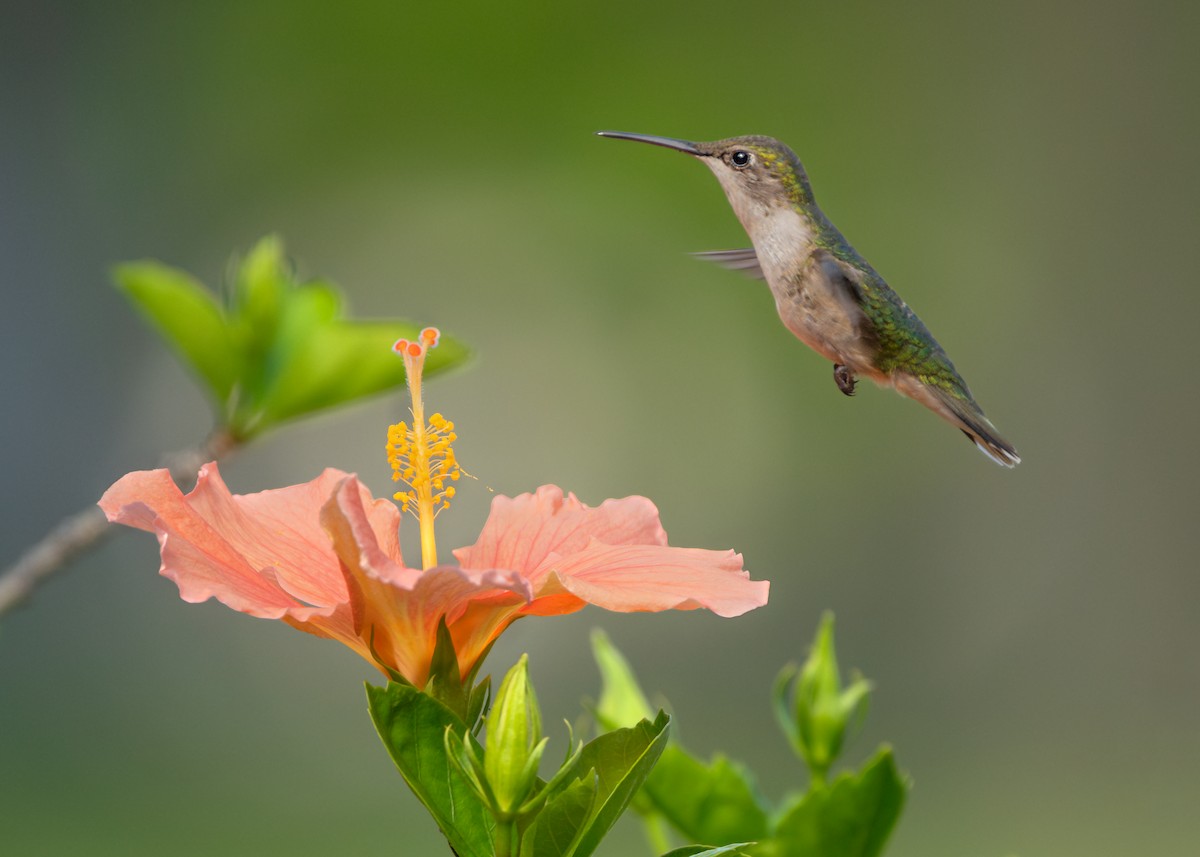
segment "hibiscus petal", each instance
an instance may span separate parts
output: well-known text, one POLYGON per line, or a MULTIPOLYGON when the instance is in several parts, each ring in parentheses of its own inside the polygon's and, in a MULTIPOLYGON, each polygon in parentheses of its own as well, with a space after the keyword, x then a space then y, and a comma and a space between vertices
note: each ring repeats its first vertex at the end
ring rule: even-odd
POLYGON ((346 580, 356 634, 365 644, 358 649, 371 661, 370 647, 380 660, 420 687, 425 682, 436 641, 436 631, 440 618, 446 617, 464 675, 511 618, 505 618, 533 597, 529 583, 513 572, 494 570, 466 570, 451 566, 440 566, 423 571, 405 568, 391 560, 376 541, 356 479, 346 478, 321 510, 321 519, 346 580), (461 622, 474 601, 486 601, 492 608, 461 622))
POLYGON ((375 500, 356 478, 331 468, 309 483, 245 496, 230 495, 214 463, 202 468, 195 489, 185 497, 165 470, 131 473, 114 484, 99 502, 109 519, 156 533, 162 550, 162 573, 175 581, 184 600, 195 602, 214 597, 234 609, 259 617, 280 619, 301 630, 339 640, 382 669, 394 669, 419 686, 427 680, 439 621, 447 622, 463 675, 471 671, 500 633, 520 616, 570 613, 590 603, 616 611, 651 611, 705 607, 723 616, 735 616, 766 602, 768 583, 750 581, 738 554, 668 547, 655 505, 641 496, 608 501, 593 510, 552 485, 516 498, 497 498, 477 544, 456 552, 465 567, 440 566, 423 571, 404 566, 398 542, 399 512, 389 501, 375 500))
MULTIPOLYGON (((767 603, 769 582, 751 580, 744 569, 741 555, 731 551, 717 551, 649 545, 608 545, 594 541, 581 551, 548 561, 546 569, 554 583, 585 602, 618 612, 630 612, 704 608, 724 617, 737 616, 767 603)), ((556 596, 557 587, 549 586, 546 594, 556 596)), ((536 598, 529 612, 538 612, 536 598)))
POLYGON ((332 542, 331 548, 335 556, 343 565, 358 569, 375 581, 392 585, 403 591, 412 590, 421 575, 421 570, 407 568, 400 557, 398 539, 399 514, 394 504, 384 500, 370 502, 370 496, 355 477, 347 477, 330 492, 318 515, 321 527, 332 542), (376 525, 376 518, 386 518, 388 529, 383 533, 376 525), (391 515, 380 515, 376 508, 379 503, 390 509, 391 515), (373 508, 368 508, 368 500, 373 508))
POLYGON ((156 533, 163 554, 160 573, 176 582, 183 600, 196 603, 213 597, 233 609, 261 618, 281 619, 304 631, 347 641, 353 633, 344 578, 317 516, 320 506, 346 474, 331 468, 309 483, 245 496, 232 495, 220 476, 216 464, 202 466, 195 489, 185 497, 165 470, 128 473, 105 493, 99 504, 110 520, 156 533))
POLYGON ((636 496, 607 500, 597 508, 588 507, 571 494, 564 496, 562 489, 548 484, 533 494, 523 494, 513 498, 499 496, 493 500, 491 512, 476 544, 454 551, 463 568, 505 568, 519 571, 538 584, 537 570, 551 553, 566 554, 582 550, 593 538, 608 544, 666 545, 667 539, 659 520, 658 510, 648 498, 636 496))

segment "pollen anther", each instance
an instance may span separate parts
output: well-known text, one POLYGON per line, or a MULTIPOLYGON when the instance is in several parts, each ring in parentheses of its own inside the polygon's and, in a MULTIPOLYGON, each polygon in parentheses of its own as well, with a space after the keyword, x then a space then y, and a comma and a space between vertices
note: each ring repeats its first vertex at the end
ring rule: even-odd
POLYGON ((426 421, 421 393, 421 375, 427 350, 437 345, 441 333, 435 328, 430 327, 422 330, 417 341, 398 339, 393 348, 404 360, 412 403, 413 423, 400 422, 388 428, 387 457, 393 472, 393 480, 404 484, 408 488, 393 495, 403 511, 413 515, 421 523, 423 555, 426 569, 436 563, 436 549, 432 542, 432 519, 449 506, 456 489, 446 486, 447 481, 457 481, 462 474, 451 444, 457 439, 453 423, 440 413, 434 413, 426 421))

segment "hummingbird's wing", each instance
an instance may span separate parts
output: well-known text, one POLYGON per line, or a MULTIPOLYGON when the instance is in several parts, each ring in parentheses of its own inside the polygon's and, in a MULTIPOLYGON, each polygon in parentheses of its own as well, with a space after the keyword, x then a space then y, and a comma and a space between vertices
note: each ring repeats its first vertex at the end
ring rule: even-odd
POLYGON ((753 248, 740 249, 700 252, 691 254, 696 258, 712 262, 731 270, 739 271, 753 278, 760 279, 766 279, 755 251, 753 248))
POLYGON ((824 295, 827 300, 824 309, 834 349, 842 354, 853 370, 861 372, 873 365, 880 346, 880 334, 867 308, 870 299, 869 288, 863 281, 862 270, 822 249, 817 249, 810 258, 810 276, 818 287, 813 289, 814 295, 824 295))
POLYGON ((885 374, 898 392, 924 405, 961 430, 987 456, 1002 466, 1011 468, 1021 461, 1014 447, 1001 437, 975 400, 945 352, 918 317, 869 265, 856 263, 819 251, 814 256, 828 282, 839 289, 846 300, 857 305, 857 330, 872 349, 874 368, 885 374))
POLYGON ((869 361, 876 370, 886 375, 899 370, 922 376, 933 376, 948 386, 965 388, 965 384, 940 346, 922 322, 908 306, 866 262, 858 258, 848 259, 824 249, 813 252, 811 261, 829 293, 838 296, 854 327, 855 332, 870 353, 869 361))

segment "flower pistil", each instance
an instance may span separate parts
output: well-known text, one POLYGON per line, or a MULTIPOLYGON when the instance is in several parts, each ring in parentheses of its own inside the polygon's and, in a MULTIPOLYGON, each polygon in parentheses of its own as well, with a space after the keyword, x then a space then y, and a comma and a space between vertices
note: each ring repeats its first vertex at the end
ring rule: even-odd
POLYGON ((399 339, 392 348, 403 358, 411 400, 412 427, 403 421, 388 428, 387 458, 393 470, 393 480, 404 484, 408 488, 393 495, 403 511, 413 515, 419 522, 423 568, 428 569, 437 565, 437 554, 434 533, 434 518, 448 506, 456 491, 451 483, 460 479, 461 471, 451 444, 457 439, 453 423, 439 413, 435 413, 426 420, 421 385, 422 371, 428 350, 436 346, 440 333, 436 328, 428 327, 422 330, 417 341, 399 339))

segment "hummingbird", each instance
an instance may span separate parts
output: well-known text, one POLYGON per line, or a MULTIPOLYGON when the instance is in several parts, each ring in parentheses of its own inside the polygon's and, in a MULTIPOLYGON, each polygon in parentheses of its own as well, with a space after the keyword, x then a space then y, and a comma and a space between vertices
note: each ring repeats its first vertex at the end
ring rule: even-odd
POLYGON ((797 155, 785 144, 768 136, 743 136, 708 142, 602 130, 597 135, 667 147, 693 156, 711 168, 754 247, 707 252, 694 255, 766 281, 784 326, 805 344, 833 363, 833 377, 840 392, 851 397, 861 376, 917 401, 960 430, 988 457, 1001 466, 1012 468, 1021 461, 1014 447, 1002 438, 985 415, 947 355, 919 318, 850 244, 817 205, 808 176, 797 155))

